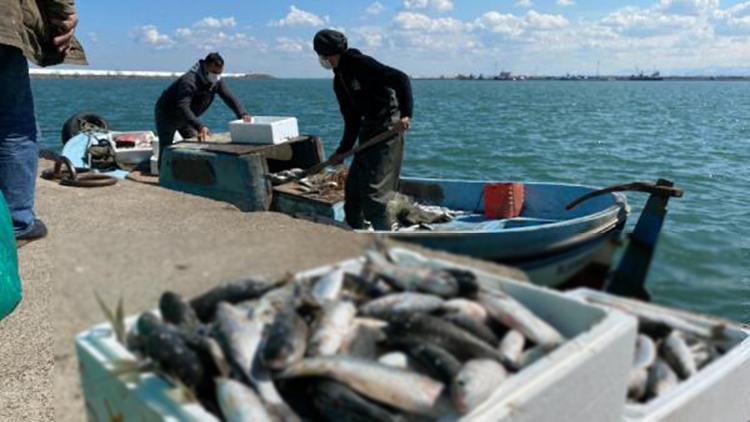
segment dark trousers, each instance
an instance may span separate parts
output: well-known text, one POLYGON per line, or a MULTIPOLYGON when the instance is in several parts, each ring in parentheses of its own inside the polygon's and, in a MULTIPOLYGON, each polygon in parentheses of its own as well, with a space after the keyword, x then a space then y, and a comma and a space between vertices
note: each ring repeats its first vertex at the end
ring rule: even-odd
MULTIPOLYGON (((346 182, 345 195, 345 211, 347 224, 356 229, 364 229, 364 219, 368 220, 376 230, 391 230, 391 224, 386 212, 387 205, 399 187, 401 164, 403 159, 404 137, 402 133, 386 141, 361 152, 354 157, 346 182)), ((393 122, 378 123, 364 122, 359 136, 360 142, 365 142, 390 128, 393 122)))
POLYGON ((157 133, 159 140, 159 168, 161 163, 164 149, 173 143, 175 133, 179 132, 184 139, 197 137, 197 131, 187 124, 185 120, 162 110, 157 106, 155 109, 155 121, 157 133))

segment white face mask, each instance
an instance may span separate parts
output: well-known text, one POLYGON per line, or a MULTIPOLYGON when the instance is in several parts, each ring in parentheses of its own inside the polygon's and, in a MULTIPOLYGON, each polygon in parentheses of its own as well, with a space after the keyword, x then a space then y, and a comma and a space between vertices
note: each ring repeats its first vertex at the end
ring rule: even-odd
POLYGON ((208 81, 214 84, 220 81, 221 80, 221 76, 222 75, 209 72, 207 76, 208 81))
POLYGON ((319 56, 319 62, 321 66, 325 69, 329 70, 333 69, 333 64, 327 59, 321 56, 319 56))

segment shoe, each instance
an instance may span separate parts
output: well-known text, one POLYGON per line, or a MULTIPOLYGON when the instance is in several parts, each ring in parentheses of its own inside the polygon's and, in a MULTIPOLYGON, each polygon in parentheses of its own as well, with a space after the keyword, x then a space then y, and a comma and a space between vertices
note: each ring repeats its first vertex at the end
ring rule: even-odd
POLYGON ((47 236, 48 232, 47 228, 43 221, 36 218, 30 231, 22 235, 16 237, 16 241, 17 249, 33 241, 41 239, 47 236))

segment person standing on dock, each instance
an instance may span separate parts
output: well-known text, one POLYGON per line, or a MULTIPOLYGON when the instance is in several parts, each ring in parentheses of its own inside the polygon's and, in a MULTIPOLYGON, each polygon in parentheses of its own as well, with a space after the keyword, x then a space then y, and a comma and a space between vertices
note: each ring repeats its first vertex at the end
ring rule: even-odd
POLYGON ((201 141, 207 140, 211 134, 209 129, 197 118, 209 108, 217 93, 237 117, 247 122, 251 121, 252 117, 246 110, 221 77, 224 69, 224 59, 217 53, 210 53, 203 60, 199 60, 190 70, 170 85, 161 95, 156 104, 155 111, 155 118, 159 143, 159 159, 161 163, 162 153, 166 147, 172 144, 175 132, 179 131, 183 137, 188 138, 196 137, 201 141))
POLYGON ((0 0, 0 81, 0 191, 6 200, 11 214, 17 246, 46 236, 47 228, 41 220, 36 218, 34 210, 35 184, 37 174, 40 131, 37 125, 29 75, 27 59, 40 66, 50 66, 62 63, 87 65, 84 52, 73 34, 78 21, 74 0, 21 1, 15 0, 0 0))
POLYGON ((334 72, 334 89, 345 124, 344 132, 340 145, 331 159, 337 162, 342 154, 352 149, 357 139, 362 143, 393 128, 399 129, 399 133, 390 139, 366 149, 355 155, 346 181, 345 196, 345 206, 346 222, 354 229, 365 228, 365 220, 369 221, 376 230, 391 230, 391 225, 386 210, 389 201, 398 188, 404 145, 404 132, 410 128, 413 106, 413 100, 410 79, 405 73, 381 63, 355 49, 350 49, 345 35, 338 31, 327 29, 318 32, 314 38, 314 49, 322 66, 334 72))

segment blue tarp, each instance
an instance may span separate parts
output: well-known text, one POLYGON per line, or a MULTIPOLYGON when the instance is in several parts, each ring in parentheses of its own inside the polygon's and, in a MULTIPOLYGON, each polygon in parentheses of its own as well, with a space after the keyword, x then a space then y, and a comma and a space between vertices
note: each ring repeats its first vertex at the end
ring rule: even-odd
POLYGON ((0 192, 0 320, 4 318, 12 312, 21 301, 22 294, 21 283, 18 272, 17 252, 13 230, 12 221, 5 200, 0 192))

